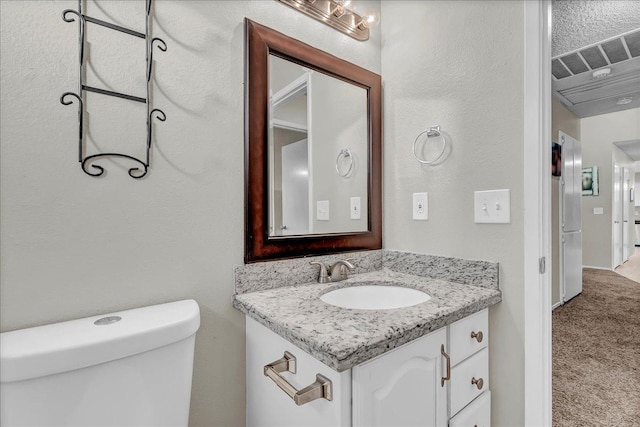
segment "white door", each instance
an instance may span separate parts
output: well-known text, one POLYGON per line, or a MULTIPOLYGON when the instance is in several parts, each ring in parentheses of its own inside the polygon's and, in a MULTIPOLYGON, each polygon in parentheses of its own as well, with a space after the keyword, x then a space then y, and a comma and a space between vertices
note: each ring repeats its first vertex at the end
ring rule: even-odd
POLYGON ((309 180, 308 149, 307 138, 303 140, 286 145, 282 147, 282 226, 281 235, 296 235, 309 233, 309 180))
POLYGON ((364 364, 353 368, 352 386, 353 397, 352 401, 353 426, 372 427, 392 426, 396 427, 413 426, 447 426, 447 393, 448 381, 441 385, 443 374, 444 359, 441 353, 441 346, 446 344, 446 327, 364 364))
POLYGON ((613 193, 612 209, 613 223, 612 229, 613 249, 613 269, 622 264, 622 259, 623 255, 622 250, 622 223, 623 219, 622 214, 622 205, 621 190, 622 176, 621 168, 618 164, 614 164, 613 193))
POLYGON ((623 263, 629 259, 630 255, 630 226, 629 222, 630 196, 630 174, 629 169, 623 167, 622 202, 623 200, 622 209, 623 218, 622 229, 623 260, 623 263))

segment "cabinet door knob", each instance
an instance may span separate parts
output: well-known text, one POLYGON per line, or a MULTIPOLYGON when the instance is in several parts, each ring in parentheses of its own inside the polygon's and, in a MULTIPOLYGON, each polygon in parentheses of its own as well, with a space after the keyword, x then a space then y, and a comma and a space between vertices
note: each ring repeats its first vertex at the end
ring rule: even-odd
POLYGON ((477 332, 472 331, 471 333, 471 337, 472 339, 474 338, 476 339, 478 343, 482 342, 483 338, 483 333, 484 332, 480 331, 476 333, 477 332))
POLYGON ((473 385, 476 385, 478 390, 481 390, 483 387, 484 382, 482 378, 476 379, 474 376, 471 381, 472 386, 473 385))

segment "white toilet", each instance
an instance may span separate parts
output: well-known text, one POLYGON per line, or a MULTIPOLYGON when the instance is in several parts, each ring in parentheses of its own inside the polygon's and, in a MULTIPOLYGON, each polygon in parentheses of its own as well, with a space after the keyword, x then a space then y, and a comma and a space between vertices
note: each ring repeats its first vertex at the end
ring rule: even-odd
POLYGON ((114 426, 188 426, 195 337, 200 324, 199 307, 193 299, 170 303, 4 333, 0 334, 0 423, 2 427, 25 426, 114 426))

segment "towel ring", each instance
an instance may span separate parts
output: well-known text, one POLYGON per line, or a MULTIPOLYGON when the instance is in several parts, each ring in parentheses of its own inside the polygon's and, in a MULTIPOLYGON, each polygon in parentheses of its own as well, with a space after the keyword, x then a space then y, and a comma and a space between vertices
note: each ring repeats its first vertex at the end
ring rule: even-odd
POLYGON ((349 147, 341 150, 336 159, 336 171, 338 175, 344 178, 348 177, 352 171, 354 166, 354 162, 352 153, 349 147), (340 167, 341 162, 346 159, 349 159, 348 167, 346 171, 342 171, 340 167))
POLYGON ((447 142, 444 136, 441 132, 439 124, 434 126, 430 126, 429 128, 418 134, 413 144, 413 155, 420 163, 429 165, 435 163, 441 159, 445 153, 447 142), (436 158, 432 160, 426 160, 419 157, 416 151, 416 147, 421 136, 426 133, 427 140, 432 137, 440 137, 442 140, 442 149, 436 158))

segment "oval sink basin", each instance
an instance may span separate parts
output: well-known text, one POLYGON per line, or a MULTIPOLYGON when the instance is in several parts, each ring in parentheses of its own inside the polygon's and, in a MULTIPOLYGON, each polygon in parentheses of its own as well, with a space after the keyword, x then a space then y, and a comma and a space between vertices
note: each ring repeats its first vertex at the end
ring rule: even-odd
POLYGON ((320 297, 321 300, 328 304, 344 308, 352 309, 379 310, 394 309, 408 307, 428 301, 432 297, 421 291, 410 288, 398 286, 370 285, 363 285, 343 288, 328 292, 320 297))

